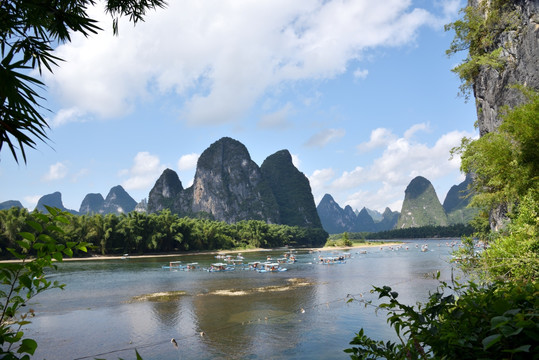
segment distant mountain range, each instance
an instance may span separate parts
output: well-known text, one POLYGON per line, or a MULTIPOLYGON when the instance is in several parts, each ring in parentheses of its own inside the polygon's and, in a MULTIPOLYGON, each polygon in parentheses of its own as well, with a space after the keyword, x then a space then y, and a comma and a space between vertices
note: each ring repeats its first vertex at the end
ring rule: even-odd
MULTIPOLYGON (((60 192, 44 195, 38 202, 36 210, 45 211, 45 204, 76 214, 118 214, 136 211, 158 212, 165 209, 181 216, 200 217, 233 223, 244 220, 262 220, 269 223, 318 228, 322 228, 329 233, 356 232, 373 232, 429 225, 446 225, 458 223, 468 223, 477 210, 466 208, 470 200, 468 186, 472 180, 468 176, 463 183, 451 187, 442 206, 430 181, 420 176, 413 179, 406 189, 402 208, 400 212, 386 208, 383 213, 365 208, 355 211, 348 205, 341 209, 330 194, 326 194, 316 207, 307 177, 293 165, 290 153, 286 150, 279 151, 265 159, 260 167, 252 161, 246 147, 237 140, 224 137, 209 146, 198 159, 193 186, 184 189, 176 172, 166 168, 150 192, 148 201, 144 200, 138 204, 120 185, 113 187, 105 198, 99 193, 90 193, 85 196, 78 211, 67 209, 63 205, 60 192)), ((12 200, 0 203, 0 210, 22 205, 19 201, 12 200)))
POLYGON ((326 194, 322 199, 317 207, 318 213, 324 229, 331 234, 347 232, 376 232, 400 228, 406 228, 430 225, 443 226, 459 223, 468 223, 473 217, 477 210, 467 207, 470 200, 468 186, 471 182, 471 178, 467 176, 465 181, 458 185, 453 186, 448 193, 442 207, 430 181, 423 177, 419 176, 412 180, 406 189, 402 208, 400 213, 387 208, 382 215, 377 211, 364 208, 360 212, 354 211, 348 205, 343 209, 336 203, 331 195, 326 194))
MULTIPOLYGON (((60 192, 56 192, 42 196, 39 200, 35 209, 44 212, 46 211, 45 205, 58 208, 62 210, 76 215, 93 214, 107 214, 111 213, 115 214, 128 213, 134 210, 137 206, 136 201, 119 185, 111 188, 105 200, 101 194, 90 193, 86 195, 81 204, 79 211, 65 208, 62 201, 62 196, 60 192)), ((0 203, 0 210, 7 209, 14 206, 23 208, 22 204, 18 201, 12 200, 0 203)), ((139 210, 145 211, 145 208, 139 210)))

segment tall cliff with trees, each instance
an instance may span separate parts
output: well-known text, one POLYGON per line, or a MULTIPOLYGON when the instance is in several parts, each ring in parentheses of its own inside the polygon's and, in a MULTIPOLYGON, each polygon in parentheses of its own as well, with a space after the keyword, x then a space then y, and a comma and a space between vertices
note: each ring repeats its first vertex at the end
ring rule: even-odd
MULTIPOLYGON (((527 101, 527 97, 518 86, 523 86, 533 90, 539 90, 539 2, 531 0, 510 1, 506 0, 470 0, 468 6, 464 9, 462 18, 446 27, 455 31, 455 37, 447 53, 452 54, 462 51, 468 51, 468 57, 454 69, 462 80, 461 91, 467 96, 474 95, 477 111, 477 126, 482 136, 496 131, 503 122, 507 108, 513 108, 527 101)), ((489 222, 492 229, 500 229, 508 220, 507 214, 511 211, 512 203, 503 202, 489 208, 489 222)))

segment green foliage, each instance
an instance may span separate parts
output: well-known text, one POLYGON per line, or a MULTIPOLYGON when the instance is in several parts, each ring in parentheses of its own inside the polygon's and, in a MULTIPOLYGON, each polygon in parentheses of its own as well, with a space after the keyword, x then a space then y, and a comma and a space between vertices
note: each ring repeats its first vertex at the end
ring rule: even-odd
MULTIPOLYGON (((333 235, 330 236, 326 242, 324 246, 325 247, 350 247, 354 246, 354 242, 350 239, 348 234, 349 233, 345 232, 343 234, 333 235)), ((362 239, 363 241, 364 243, 364 239, 362 239)))
MULTIPOLYGON (((34 311, 30 309, 21 313, 24 306, 35 296, 43 291, 55 288, 63 289, 64 285, 48 281, 45 272, 47 268, 56 268, 55 261, 61 262, 65 256, 72 257, 75 251, 86 251, 86 244, 78 242, 67 242, 63 244, 57 242, 54 237, 62 233, 61 224, 68 224, 71 215, 54 208, 46 207, 50 214, 33 213, 25 218, 25 231, 20 231, 14 241, 18 248, 6 248, 18 262, 0 263, 0 282, 2 286, 0 292, 0 354, 2 358, 11 359, 29 359, 29 356, 33 355, 37 347, 37 343, 33 339, 24 338, 23 326, 29 323, 30 318, 34 316, 34 311)), ((11 211, 12 215, 17 211, 11 211)))
POLYGON ((455 67, 452 71, 458 74, 462 81, 460 89, 462 94, 468 97, 481 68, 487 67, 500 70, 506 66, 506 61, 501 57, 503 48, 496 46, 503 32, 516 29, 519 20, 517 11, 513 9, 513 2, 506 0, 479 1, 477 6, 468 6, 462 10, 462 18, 445 26, 446 31, 455 30, 455 36, 446 54, 451 55, 461 51, 468 50, 468 55, 464 61, 455 67))
POLYGON ((539 277, 539 197, 537 191, 530 189, 527 195, 521 198, 517 212, 512 218, 507 227, 498 232, 490 234, 489 245, 487 249, 481 253, 477 253, 474 242, 469 239, 463 243, 466 245, 455 254, 465 270, 471 273, 476 273, 489 280, 496 279, 511 281, 536 281, 539 277))
POLYGON ((539 335, 538 311, 539 301, 539 287, 537 283, 523 282, 507 283, 497 282, 485 287, 480 287, 473 283, 463 286, 456 284, 453 288, 444 283, 431 295, 426 303, 412 306, 399 302, 397 293, 387 286, 374 288, 373 292, 379 294, 379 298, 387 298, 388 302, 382 304, 377 307, 388 311, 388 323, 394 328, 398 338, 398 342, 373 340, 366 336, 362 328, 350 344, 355 346, 345 350, 352 359, 460 359, 534 359, 539 357, 537 342, 539 335))
MULTIPOLYGON (((13 0, 0 2, 0 50, 2 57, 0 64, 0 151, 5 143, 18 163, 18 151, 26 163, 26 148, 35 148, 37 141, 44 141, 48 139, 46 133, 48 126, 46 119, 40 112, 44 109, 40 103, 43 99, 36 91, 45 85, 38 79, 28 74, 29 70, 37 69, 41 75, 43 70, 51 71, 62 60, 53 54, 53 46, 58 43, 71 41, 71 34, 78 32, 86 36, 97 33, 100 29, 97 25, 97 21, 88 16, 87 8, 96 4, 94 0, 45 1, 38 0, 13 0)), ((118 17, 128 16, 133 23, 141 21, 147 10, 165 6, 164 0, 107 0, 106 10, 113 18, 113 28, 116 34, 118 30, 118 17)))
MULTIPOLYGON (((139 253, 159 253, 175 251, 206 250, 214 250, 238 248, 270 248, 288 245, 296 247, 318 247, 324 244, 328 235, 323 229, 271 224, 256 220, 243 221, 233 224, 206 219, 182 218, 166 209, 161 212, 149 214, 135 212, 119 215, 110 214, 104 215, 99 214, 78 216, 71 215, 67 223, 58 225, 62 232, 56 236, 57 243, 64 245, 82 240, 89 244, 91 250, 103 255, 108 254, 139 253)), ((25 223, 34 216, 38 216, 38 212, 30 214, 25 210, 14 208, 0 211, 0 253, 3 258, 14 258, 5 248, 23 249, 14 235, 21 231, 28 231, 29 226, 25 223)), ((29 255, 38 255, 34 249, 28 249, 29 255)))

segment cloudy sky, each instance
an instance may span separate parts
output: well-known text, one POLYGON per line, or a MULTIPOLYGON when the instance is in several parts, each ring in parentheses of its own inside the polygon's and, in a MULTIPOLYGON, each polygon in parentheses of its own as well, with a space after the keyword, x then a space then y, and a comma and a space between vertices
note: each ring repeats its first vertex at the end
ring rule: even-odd
POLYGON ((454 34, 443 30, 444 24, 455 20, 464 0, 325 0, 205 0, 197 1, 169 0, 168 8, 152 12, 137 26, 121 21, 119 36, 112 36, 112 20, 105 15, 101 4, 90 11, 105 31, 89 38, 75 35, 72 42, 56 47, 57 55, 65 60, 52 74, 44 74, 47 101, 50 141, 29 152, 28 163, 16 164, 7 151, 0 152, 0 201, 18 200, 32 210, 41 196, 60 190, 66 208, 78 210, 85 194, 100 193, 105 197, 113 186, 122 185, 137 202, 146 197, 165 167, 176 170, 185 188, 192 183, 197 159, 206 148, 223 136, 229 136, 243 143, 259 166, 266 157, 282 149, 289 149, 297 167, 309 178, 316 204, 328 192, 343 207, 400 210, 406 186, 416 176, 421 175, 432 181, 441 202, 451 186, 462 181, 458 159, 449 160, 449 151, 464 136, 476 136, 474 105, 457 96, 460 80, 450 71, 461 59, 444 55, 454 34))

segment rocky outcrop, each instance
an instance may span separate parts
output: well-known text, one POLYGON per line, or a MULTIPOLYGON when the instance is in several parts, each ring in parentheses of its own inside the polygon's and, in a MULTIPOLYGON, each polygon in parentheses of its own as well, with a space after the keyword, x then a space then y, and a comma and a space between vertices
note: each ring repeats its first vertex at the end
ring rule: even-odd
POLYGON ((448 222, 446 214, 442 206, 430 181, 423 177, 419 176, 412 180, 405 190, 405 196, 401 212, 396 227, 400 229, 405 228, 427 226, 427 225, 440 226, 447 226, 448 222))
MULTIPOLYGON (((481 135, 495 131, 501 123, 500 110, 503 106, 513 107, 522 103, 523 99, 521 92, 517 89, 511 88, 511 85, 519 84, 539 90, 539 2, 535 0, 517 0, 510 2, 510 10, 516 11, 516 23, 499 34, 495 40, 491 50, 502 48, 501 57, 505 63, 504 68, 498 70, 487 66, 483 66, 474 80, 473 89, 477 109, 478 125, 481 135)), ((485 0, 470 0, 469 5, 476 7, 485 0)))
POLYGON ((148 212, 147 211, 148 205, 147 199, 145 198, 138 203, 137 204, 134 210, 137 212, 144 213, 148 212))
POLYGON ((110 213, 114 213, 119 214, 124 213, 128 213, 134 210, 137 203, 123 188, 122 186, 118 185, 110 190, 104 202, 103 207, 103 213, 107 214, 110 213))
POLYGON ((280 218, 276 201, 267 182, 263 179, 261 171, 257 164, 252 161, 249 153, 245 146, 238 141, 225 137, 214 143, 202 153, 198 161, 192 191, 192 206, 190 210, 195 213, 204 212, 210 214, 214 219, 232 223, 245 219, 263 220, 269 223, 280 223, 280 218))
POLYGON ((104 200, 103 196, 99 193, 91 193, 87 194, 83 200, 79 209, 79 213, 84 214, 102 214, 104 211, 103 206, 104 208, 104 200))
POLYGON ((35 209, 41 212, 48 212, 45 206, 54 207, 59 209, 63 211, 66 211, 73 214, 77 214, 76 210, 71 210, 64 207, 62 200, 62 196, 60 192, 53 192, 55 193, 45 195, 40 198, 35 209))
POLYGON ((10 200, 0 203, 0 210, 5 210, 9 209, 13 207, 18 207, 22 209, 23 207, 22 203, 20 201, 14 200, 10 200))
POLYGON ((265 159, 261 167, 261 171, 264 179, 268 184, 278 206, 279 215, 281 224, 292 226, 298 226, 318 228, 323 228, 317 211, 308 178, 293 165, 292 158, 288 150, 281 150, 265 159))
MULTIPOLYGON (((524 99, 519 89, 515 89, 512 85, 522 85, 539 91, 539 0, 516 0, 507 2, 509 11, 513 12, 515 21, 511 26, 506 27, 494 37, 490 51, 501 48, 501 58, 506 64, 501 70, 486 66, 482 66, 478 74, 473 80, 473 90, 476 103, 479 130, 481 136, 494 131, 499 127, 503 120, 499 111, 505 106, 514 107, 521 104, 524 99)), ((506 211, 506 205, 501 205, 489 213, 491 229, 495 231, 503 227, 509 220, 506 211)), ((468 4, 480 9, 485 0, 469 0, 468 4)), ((488 17, 488 12, 483 15, 488 17)), ((487 35, 492 37, 492 33, 487 35)))
POLYGON ((104 200, 103 197, 100 193, 91 193, 86 195, 81 204, 79 211, 80 214, 110 214, 108 213, 117 214, 128 213, 134 210, 137 204, 135 200, 124 190, 122 186, 119 185, 112 188, 104 200))
POLYGON ((202 153, 198 160, 193 185, 187 189, 183 189, 176 173, 171 170, 166 170, 151 190, 148 202, 148 212, 155 212, 166 208, 181 216, 202 217, 232 223, 243 220, 261 220, 271 223, 280 224, 279 207, 269 184, 264 178, 259 166, 252 161, 249 153, 245 146, 236 140, 226 137, 217 141, 202 153))
POLYGON ((150 213, 158 212, 164 209, 174 209, 175 205, 174 204, 179 195, 183 190, 182 184, 176 172, 170 169, 165 169, 161 176, 159 178, 150 192, 147 207, 147 211, 150 213))

